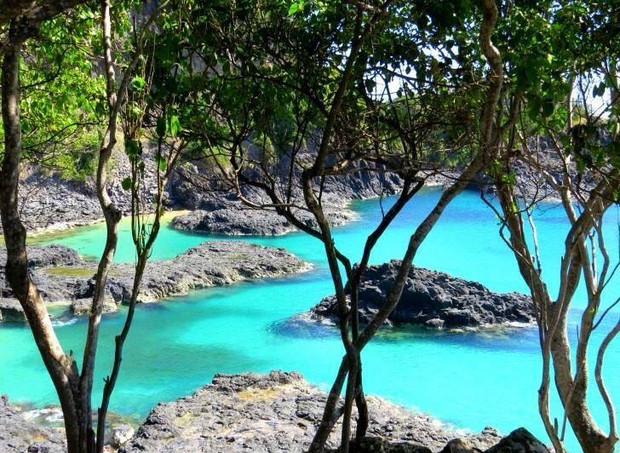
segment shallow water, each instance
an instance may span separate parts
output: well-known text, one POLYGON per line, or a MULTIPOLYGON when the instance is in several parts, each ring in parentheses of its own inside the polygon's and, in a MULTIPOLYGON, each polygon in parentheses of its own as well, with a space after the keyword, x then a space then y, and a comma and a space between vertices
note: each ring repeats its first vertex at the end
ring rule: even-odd
MULTIPOLYGON (((306 310, 332 290, 319 242, 301 234, 293 234, 276 238, 254 238, 252 242, 285 248, 316 265, 313 271, 296 276, 199 291, 167 303, 142 306, 138 311, 127 345, 120 379, 111 409, 130 415, 144 416, 155 403, 188 394, 211 379, 214 374, 279 369, 300 371, 311 381, 327 389, 343 351, 335 331, 327 327, 297 329, 284 322, 290 316, 306 310)), ((478 431, 490 424, 505 432, 523 425, 541 437, 545 436, 535 408, 540 371, 537 334, 535 328, 480 332, 432 332, 414 328, 400 328, 383 332, 364 352, 365 385, 369 393, 381 395, 397 403, 429 413, 460 428, 478 431)), ((496 219, 475 193, 465 193, 454 202, 418 253, 417 264, 479 281, 496 291, 525 290, 511 255, 498 236, 496 219)), ((57 402, 51 383, 46 375, 28 329, 4 324, 0 329, 0 393, 8 393, 13 401, 28 401, 40 406, 57 402)), ((430 189, 419 196, 378 245, 372 261, 377 263, 401 256, 409 234, 440 194, 430 189)), ((567 230, 560 210, 550 205, 537 214, 544 269, 553 289, 562 246, 557 240, 567 230)), ((365 236, 381 215, 379 200, 355 203, 361 219, 337 230, 336 244, 356 259, 365 236)), ((205 236, 163 229, 152 258, 169 258, 205 240, 205 236)), ((97 225, 45 240, 70 245, 86 255, 97 255, 102 245, 102 225, 97 225)), ((107 316, 103 325, 96 383, 100 382, 110 367, 113 335, 121 328, 122 313, 107 316)), ((608 351, 605 372, 608 387, 617 402, 620 397, 620 349, 615 342, 608 351)), ((64 346, 79 355, 86 325, 82 320, 58 328, 64 346)), ((618 254, 618 234, 615 211, 605 219, 611 254, 618 254)), ((124 235, 117 259, 130 262, 134 257, 128 234, 124 235)), ((604 429, 608 429, 599 396, 593 391, 592 400, 604 429)), ((608 296, 620 296, 620 282, 617 276, 608 289, 608 296)), ((595 344, 601 341, 604 327, 595 333, 595 344)), ((617 312, 606 320, 609 327, 617 318, 617 312)), ((576 332, 576 311, 570 332, 576 332)), ((576 307, 584 306, 577 296, 576 307)), ((561 412, 553 412, 561 420, 561 412)))

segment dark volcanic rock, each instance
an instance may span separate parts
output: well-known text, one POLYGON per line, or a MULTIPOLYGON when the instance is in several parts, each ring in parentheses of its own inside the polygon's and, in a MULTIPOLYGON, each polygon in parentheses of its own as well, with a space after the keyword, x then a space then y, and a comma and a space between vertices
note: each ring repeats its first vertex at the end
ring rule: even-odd
POLYGON ((40 452, 55 453, 61 453, 65 451, 65 442, 62 433, 52 428, 44 427, 30 421, 25 418, 21 410, 9 404, 6 396, 0 396, 0 451, 4 453, 40 452))
MULTIPOLYGON (((286 234, 297 230, 285 218, 274 211, 251 209, 245 208, 238 203, 211 211, 199 210, 178 216, 172 220, 171 225, 175 228, 188 231, 231 236, 242 236, 246 235, 259 236, 272 236, 286 234)), ((345 208, 339 209, 329 208, 325 210, 332 227, 344 224, 356 217, 355 213, 345 208)), ((308 212, 299 211, 295 214, 307 225, 315 227, 315 221, 308 212)))
MULTIPOLYGON (((452 277, 447 274, 420 268, 415 268, 410 271, 399 303, 387 320, 389 324, 418 324, 433 328, 459 328, 511 323, 531 323, 535 321, 531 299, 527 296, 516 293, 501 294, 492 292, 479 283, 452 277)), ((384 302, 386 295, 393 285, 400 262, 395 260, 388 263, 369 267, 364 276, 359 295, 360 302, 359 306, 360 320, 367 324, 377 312, 384 302)), ((337 307, 335 296, 329 296, 324 299, 308 313, 298 316, 295 321, 337 321, 337 307)))
MULTIPOLYGON (((28 266, 31 268, 39 268, 47 266, 75 266, 83 263, 82 259, 76 251, 68 247, 61 245, 51 245, 42 247, 32 246, 27 247, 28 259, 28 266)), ((4 267, 7 257, 5 247, 0 246, 0 262, 2 265, 1 272, 4 273, 4 267)))
MULTIPOLYGON (((58 173, 33 165, 28 165, 23 170, 23 176, 20 180, 19 193, 19 207, 22 221, 30 233, 45 230, 56 230, 93 223, 104 218, 95 191, 95 182, 93 176, 82 181, 65 179, 58 173)), ((121 211, 127 213, 131 212, 131 194, 122 188, 122 180, 130 174, 130 160, 124 152, 114 153, 108 176, 108 189, 111 199, 121 211)), ((146 168, 143 197, 146 206, 150 206, 150 201, 157 191, 154 152, 146 143, 143 155, 146 168)), ((168 203, 168 194, 166 193, 164 202, 168 203)), ((2 229, 0 224, 0 234, 2 234, 2 229)))
MULTIPOLYGON (((310 269, 308 264, 281 248, 265 247, 245 242, 214 241, 203 243, 170 260, 148 262, 140 293, 142 301, 152 301, 170 296, 186 294, 192 290, 227 284, 247 280, 278 277, 297 272, 301 272, 310 269)), ((122 291, 128 294, 133 277, 133 265, 121 264, 114 268, 114 280, 125 289, 122 291)))
MULTIPOLYGON (((133 438, 121 451, 125 453, 150 452, 206 452, 213 453, 250 451, 256 453, 290 453, 306 451, 320 420, 327 395, 305 382, 298 373, 271 372, 270 374, 217 375, 211 384, 204 387, 191 396, 156 406, 133 438)), ((424 445, 436 451, 442 448, 448 440, 455 437, 455 433, 426 415, 412 413, 379 398, 368 397, 371 418, 368 436, 406 444, 409 449, 369 450, 365 451, 414 452, 422 453, 428 451, 415 446, 424 445)), ((464 437, 481 449, 496 444, 500 437, 495 431, 486 430, 482 434, 464 437)), ((338 445, 340 428, 338 424, 329 442, 329 447, 334 448, 338 445)), ((370 444, 378 442, 370 440, 365 442, 370 444)))
POLYGON ((233 207, 229 208, 221 208, 213 211, 199 210, 175 217, 171 222, 171 226, 178 229, 197 232, 235 236, 244 235, 260 235, 269 236, 286 234, 296 229, 282 217, 274 212, 248 209, 244 210, 233 207))
POLYGON ((485 453, 549 453, 549 449, 545 445, 532 435, 529 431, 524 428, 519 428, 504 438, 496 445, 485 451, 485 453))
POLYGON ((0 298, 0 321, 9 322, 25 322, 26 320, 25 315, 21 306, 18 300, 14 298, 0 298))
MULTIPOLYGON (((152 302, 166 297, 186 294, 191 290, 230 284, 238 281, 276 277, 309 269, 309 265, 281 248, 264 247, 244 242, 233 242, 217 241, 203 243, 170 260, 150 261, 145 270, 139 297, 139 302, 152 302)), ((94 291, 94 275, 96 271, 96 263, 81 260, 74 251, 65 247, 53 246, 41 248, 28 248, 33 257, 31 275, 46 302, 72 303, 71 310, 74 315, 88 314, 94 291)), ((115 311, 117 305, 128 300, 133 283, 134 267, 130 264, 115 264, 111 269, 106 288, 105 312, 115 311)), ((25 320, 19 303, 12 298, 12 293, 4 277, 4 266, 0 270, 0 319, 18 321, 25 320)))
MULTIPOLYGON (((44 247, 28 246, 28 265, 31 271, 31 276, 36 283, 41 284, 41 293, 46 300, 52 301, 65 300, 71 292, 62 285, 48 284, 46 275, 36 271, 46 267, 70 267, 83 265, 84 262, 75 250, 61 245, 53 245, 44 247)), ((14 297, 5 276, 6 249, 0 246, 0 321, 21 322, 26 320, 20 304, 14 297)))
MULTIPOLYGON (((432 450, 427 447, 413 444, 406 442, 390 442, 389 440, 377 437, 365 437, 359 441, 353 440, 349 447, 349 453, 433 453, 432 450)), ((333 451, 334 453, 338 453, 342 450, 340 448, 333 451)))

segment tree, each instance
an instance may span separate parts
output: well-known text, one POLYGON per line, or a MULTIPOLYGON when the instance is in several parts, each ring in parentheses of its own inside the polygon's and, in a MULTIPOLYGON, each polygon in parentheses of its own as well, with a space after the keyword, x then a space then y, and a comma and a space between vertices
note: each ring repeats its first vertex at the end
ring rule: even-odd
POLYGON ((588 359, 592 333, 616 303, 606 299, 604 291, 617 268, 603 236, 602 223, 605 212, 620 199, 619 187, 617 105, 618 82, 616 74, 618 51, 616 43, 618 7, 614 2, 599 4, 575 1, 554 7, 550 4, 518 4, 507 7, 502 28, 510 84, 502 96, 488 135, 483 138, 482 146, 498 147, 498 159, 490 162, 490 172, 497 191, 498 210, 489 202, 500 218, 502 237, 513 252, 521 274, 531 291, 539 332, 542 357, 542 375, 538 404, 543 423, 556 451, 566 451, 563 443, 567 420, 585 453, 611 453, 618 439, 614 409, 602 376, 605 351, 620 330, 620 321, 606 334, 596 353, 594 377, 608 413, 609 430, 607 434, 597 425, 589 408, 586 395, 590 376, 588 359), (553 295, 544 276, 539 250, 532 210, 541 199, 542 190, 519 190, 516 176, 518 165, 524 166, 543 183, 546 190, 558 198, 571 228, 562 239, 564 251, 559 268, 559 290, 553 295), (572 359, 567 329, 569 312, 580 283, 586 289, 587 305, 581 316, 575 355, 572 359), (562 423, 552 419, 549 404, 550 383, 552 376, 563 408, 562 423), (597 97, 602 100, 603 107, 597 110, 588 106, 589 100, 597 97), (500 124, 502 115, 519 118, 506 127, 500 124), (602 96, 606 90, 610 91, 610 97, 602 96))
POLYGON ((249 208, 274 210, 299 229, 320 240, 324 247, 340 311, 339 329, 345 353, 330 393, 322 420, 310 451, 323 451, 327 438, 338 420, 343 418, 341 449, 348 452, 354 403, 360 414, 355 437, 364 437, 369 418, 363 392, 361 352, 398 303, 418 249, 452 199, 477 177, 496 148, 479 149, 471 139, 472 121, 483 106, 485 133, 492 122, 502 86, 501 62, 490 40, 498 13, 493 2, 486 2, 482 20, 467 1, 457 5, 415 4, 391 1, 366 4, 331 2, 296 2, 290 5, 277 1, 260 1, 202 12, 201 2, 187 1, 168 12, 181 11, 176 23, 183 32, 179 53, 187 57, 179 64, 186 77, 183 87, 189 87, 183 122, 189 139, 205 146, 209 158, 232 189, 249 208), (443 170, 454 161, 459 172, 426 219, 413 232, 399 268, 397 280, 378 315, 366 326, 360 326, 357 310, 358 288, 375 244, 401 210, 422 187, 427 174, 443 170), (325 190, 330 179, 361 173, 397 172, 404 180, 397 200, 366 240, 361 261, 355 265, 340 251, 333 239, 325 190), (485 56, 493 68, 483 84, 484 64, 476 50, 478 33, 485 56), (339 398, 345 386, 345 403, 339 406, 339 398), (436 52, 420 52, 429 47, 436 52))
MULTIPOLYGON (((144 71, 146 66, 142 57, 146 37, 156 13, 146 18, 132 17, 134 42, 125 41, 126 48, 117 50, 130 56, 122 75, 117 80, 113 53, 111 5, 109 0, 101 0, 101 23, 103 58, 106 84, 107 124, 100 147, 96 178, 96 190, 106 222, 107 239, 95 278, 95 290, 89 317, 88 329, 80 371, 72 352, 67 354, 63 349, 53 329, 44 300, 29 275, 26 245, 26 230, 20 220, 17 197, 23 150, 21 105, 20 60, 29 40, 34 39, 43 27, 63 27, 61 21, 52 22, 62 14, 77 14, 79 20, 94 18, 90 11, 77 9, 83 1, 58 1, 48 2, 14 2, 2 8, 0 15, 0 29, 3 33, 1 52, 2 58, 2 120, 4 143, 0 190, 0 212, 7 250, 6 276, 11 288, 21 304, 44 362, 56 389, 63 412, 68 449, 69 453, 103 451, 105 422, 108 404, 120 367, 123 342, 128 333, 146 261, 159 229, 159 220, 162 210, 163 189, 177 152, 174 145, 164 152, 163 145, 166 136, 174 135, 167 128, 159 136, 157 157, 157 195, 154 201, 155 217, 153 225, 149 228, 142 217, 139 175, 145 171, 139 152, 134 152, 141 135, 143 111, 136 109, 146 106, 137 102, 146 81, 142 78, 133 78, 134 71, 140 67, 144 71), (97 347, 107 276, 112 263, 118 237, 117 227, 122 215, 110 198, 107 189, 107 167, 116 146, 119 118, 125 119, 125 147, 132 163, 132 174, 128 186, 132 195, 132 229, 138 257, 127 322, 117 341, 116 355, 111 377, 106 380, 102 407, 99 411, 97 437, 93 431, 92 391, 97 347), (125 103, 128 93, 134 93, 130 103, 125 103)), ((128 23, 131 5, 125 5, 117 12, 128 23)), ((85 26, 94 26, 92 21, 85 20, 85 26)))

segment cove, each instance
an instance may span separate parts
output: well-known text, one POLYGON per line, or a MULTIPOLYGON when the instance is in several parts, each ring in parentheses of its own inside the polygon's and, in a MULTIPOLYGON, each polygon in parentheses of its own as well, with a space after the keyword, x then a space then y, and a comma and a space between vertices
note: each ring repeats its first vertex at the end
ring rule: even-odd
MULTIPOLYGON (((129 338, 119 382, 112 400, 111 410, 141 418, 158 402, 178 398, 209 382, 214 374, 279 369, 301 371, 308 380, 326 389, 330 385, 343 352, 336 331, 326 327, 299 329, 285 323, 290 316, 306 310, 332 291, 320 242, 299 233, 273 238, 250 238, 251 242, 284 248, 316 265, 313 271, 296 276, 204 290, 165 303, 140 306, 129 338)), ((363 352, 366 391, 430 414, 457 427, 478 431, 490 424, 504 433, 523 425, 544 440, 545 436, 535 408, 540 372, 537 331, 533 328, 474 332, 434 332, 410 327, 384 331, 363 352)), ((455 200, 421 248, 415 264, 481 282, 494 291, 526 291, 511 254, 499 237, 497 219, 476 193, 465 192, 455 200)), ((38 406, 58 403, 28 328, 8 324, 0 326, 0 393, 8 393, 12 401, 28 402, 38 406)), ((409 234, 438 197, 439 190, 430 189, 416 197, 378 245, 371 261, 377 263, 401 257, 409 234)), ((562 248, 561 238, 567 227, 561 210, 549 203, 537 211, 539 237, 545 274, 554 286, 562 248)), ((355 202, 360 219, 336 230, 336 242, 346 253, 360 253, 362 241, 381 215, 381 205, 387 206, 392 200, 355 202)), ((102 246, 103 225, 95 225, 39 241, 67 244, 85 255, 96 256, 102 246)), ((169 258, 207 239, 235 240, 183 233, 165 227, 159 237, 152 259, 169 258)), ((100 385, 111 366, 113 335, 120 331, 123 313, 107 316, 102 327, 96 382, 100 385)), ((612 342, 606 358, 605 376, 608 390, 617 402, 620 398, 620 348, 612 342)), ((87 323, 80 320, 59 326, 58 332, 64 347, 79 356, 87 323)), ((618 254, 618 234, 615 211, 608 212, 605 227, 611 256, 618 254)), ((133 251, 126 221, 117 260, 132 261, 133 251)), ((603 405, 594 387, 590 397, 603 430, 607 428, 603 405)), ((606 329, 618 319, 616 310, 595 333, 594 344, 598 345, 606 329)), ((575 336, 579 310, 585 305, 578 292, 570 330, 575 336)), ((607 290, 608 298, 620 296, 620 280, 617 275, 607 290)), ((573 439, 571 451, 580 451, 573 439)), ((556 409, 553 414, 561 420, 562 414, 556 409)))

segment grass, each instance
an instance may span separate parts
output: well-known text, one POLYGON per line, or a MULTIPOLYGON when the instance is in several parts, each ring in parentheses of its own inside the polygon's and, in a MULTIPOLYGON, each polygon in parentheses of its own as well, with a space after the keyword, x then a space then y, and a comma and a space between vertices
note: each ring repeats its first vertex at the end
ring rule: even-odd
POLYGON ((44 270, 49 274, 53 275, 69 277, 92 277, 96 271, 95 269, 90 267, 68 266, 58 266, 56 267, 51 267, 44 270))
POLYGON ((278 391, 273 388, 269 388, 265 389, 247 389, 242 391, 237 394, 238 398, 243 400, 258 401, 265 401, 274 399, 278 395, 278 391))

